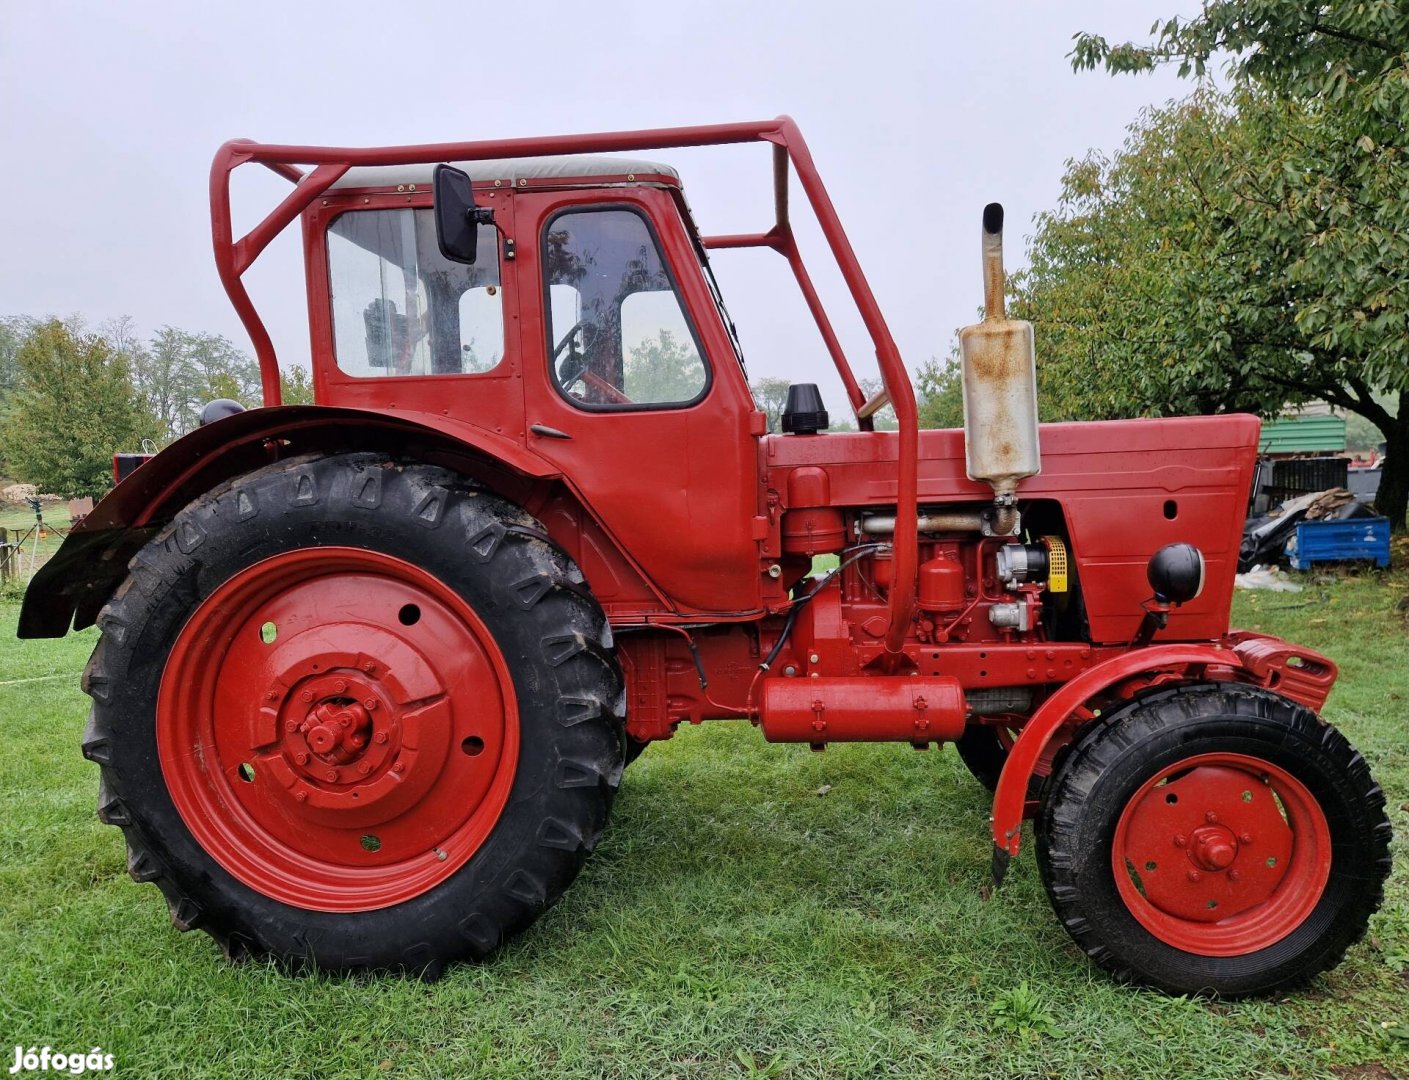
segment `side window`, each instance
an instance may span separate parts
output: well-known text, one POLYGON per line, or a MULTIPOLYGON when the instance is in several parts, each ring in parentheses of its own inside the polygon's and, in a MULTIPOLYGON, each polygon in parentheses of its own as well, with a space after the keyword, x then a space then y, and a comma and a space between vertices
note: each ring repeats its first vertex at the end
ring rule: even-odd
POLYGON ((699 399, 708 386, 708 372, 695 336, 653 233, 642 216, 627 209, 570 211, 552 218, 545 231, 543 252, 548 315, 548 346, 552 375, 570 401, 589 407, 602 408, 685 405, 699 399))
POLYGON ((491 370, 503 359, 504 336, 497 239, 493 229, 481 229, 476 263, 471 267, 447 261, 439 254, 431 209, 350 210, 334 219, 326 233, 335 351, 340 370, 361 377, 479 373, 491 370))

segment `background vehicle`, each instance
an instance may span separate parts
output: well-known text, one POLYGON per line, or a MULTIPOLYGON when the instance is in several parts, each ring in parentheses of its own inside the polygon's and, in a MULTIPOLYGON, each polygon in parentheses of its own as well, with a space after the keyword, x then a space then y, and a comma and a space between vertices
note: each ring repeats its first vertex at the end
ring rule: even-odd
POLYGON ((97 621, 103 634, 83 681, 95 704, 83 751, 101 765, 100 816, 125 830, 132 876, 159 884, 179 928, 205 928, 232 953, 269 953, 335 970, 389 967, 435 972, 449 959, 486 954, 558 898, 600 836, 626 760, 682 723, 748 715, 770 741, 890 740, 922 748, 950 740, 994 797, 995 877, 1018 851, 1023 818, 1037 816, 1038 857, 1056 913, 1089 955, 1118 976, 1181 992, 1250 993, 1288 985, 1332 965, 1363 932, 1389 869, 1384 799, 1359 754, 1316 715, 1337 675, 1331 660, 1281 640, 1227 628, 1232 582, 1260 426, 1247 416, 1037 426, 1030 325, 1004 318, 1000 207, 983 215, 987 320, 962 332, 968 431, 919 431, 908 376, 795 124, 782 120, 712 127, 364 150, 226 143, 214 162, 211 190, 217 266, 259 354, 266 407, 211 422, 145 464, 103 501, 29 588, 20 634, 52 637, 97 621), (711 249, 771 247, 789 259, 861 429, 831 434, 815 387, 795 386, 778 434, 755 405, 707 259, 711 249), (765 232, 711 237, 695 229, 674 170, 651 161, 583 155, 754 141, 773 147, 777 218, 765 232), (316 406, 280 407, 277 359, 240 277, 270 240, 299 217, 305 242, 316 406), (803 265, 789 223, 789 172, 794 169, 875 345, 885 391, 866 401, 803 265), (242 239, 231 236, 228 175, 254 161, 295 182, 290 196, 242 239), (874 414, 889 401, 900 429, 872 431, 874 414), (837 555, 836 570, 810 578, 816 556, 837 555))

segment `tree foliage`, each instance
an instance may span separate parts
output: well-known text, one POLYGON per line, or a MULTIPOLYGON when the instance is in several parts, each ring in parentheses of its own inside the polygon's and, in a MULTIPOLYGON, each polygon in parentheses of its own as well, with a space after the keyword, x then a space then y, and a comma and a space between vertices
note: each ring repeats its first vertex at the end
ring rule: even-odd
POLYGON ((223 336, 206 333, 193 333, 169 326, 158 329, 146 349, 137 344, 128 350, 136 385, 151 412, 162 425, 164 442, 175 439, 197 426, 201 409, 206 402, 218 398, 230 398, 248 405, 257 404, 260 398, 260 385, 257 365, 223 336))
POLYGON ((1073 65, 1133 73, 1167 62, 1197 76, 1219 50, 1232 53, 1233 88, 1223 95, 1204 88, 1182 103, 1143 115, 1120 153, 1072 162, 1058 208, 1038 220, 1030 272, 1021 279, 1019 313, 1038 324, 1044 415, 1100 416, 1246 409, 1273 414, 1285 404, 1318 398, 1367 418, 1385 435, 1389 455, 1379 501, 1381 511, 1402 524, 1409 495, 1409 200, 1404 199, 1409 132, 1409 14, 1400 3, 1346 0, 1328 3, 1216 0, 1195 17, 1155 24, 1152 44, 1110 44, 1095 34, 1077 37, 1073 65))
POLYGON ((768 431, 776 433, 780 431, 781 415, 785 407, 788 390, 791 384, 787 378, 764 377, 755 381, 750 386, 757 407, 766 414, 768 431))
POLYGON ((75 334, 60 321, 52 320, 32 328, 17 351, 18 384, 10 400, 1 441, 8 470, 19 480, 37 485, 43 491, 68 497, 101 496, 111 485, 112 455, 119 450, 135 449, 157 429, 132 385, 127 360, 99 334, 75 334))
POLYGON ((933 356, 917 372, 916 391, 919 426, 923 428, 962 428, 964 423, 961 369, 956 353, 943 361, 933 356))
POLYGON ((678 339, 670 329, 662 329, 657 337, 644 340, 630 350, 625 362, 624 391, 631 400, 644 403, 684 402, 694 399, 703 388, 705 368, 692 342, 678 339))

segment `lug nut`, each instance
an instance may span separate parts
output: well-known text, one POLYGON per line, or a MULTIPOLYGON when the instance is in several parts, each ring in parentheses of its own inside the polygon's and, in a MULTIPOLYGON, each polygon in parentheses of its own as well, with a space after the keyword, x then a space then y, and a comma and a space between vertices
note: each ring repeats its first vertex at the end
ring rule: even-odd
POLYGON ((370 763, 364 761, 359 765, 358 770, 360 774, 364 776, 370 773, 372 767, 370 763))
POLYGON ((278 696, 277 691, 271 690, 266 693, 265 698, 269 701, 273 701, 277 700, 278 696))
POLYGON ((1201 879, 1201 873, 1196 870, 1189 870, 1187 876, 1189 881, 1193 883, 1198 883, 1201 879))
POLYGON ((1183 834, 1176 834, 1173 838, 1173 843, 1176 848, 1184 848, 1187 843, 1187 837, 1183 834))
POLYGON ((1205 815, 1205 820, 1210 824, 1217 824, 1219 819, 1217 814, 1213 811, 1208 811, 1205 815))
POLYGON ((376 671, 376 663, 369 661, 363 665, 363 670, 368 674, 374 674, 376 671))
POLYGON ((374 735, 375 741, 379 744, 385 744, 388 740, 388 734, 384 731, 379 731, 374 735))
POLYGON ((307 801, 307 793, 303 791, 295 792, 295 800, 301 803, 307 801))
POLYGON ((324 775, 329 782, 336 782, 338 779, 338 774, 337 769, 329 768, 324 775))
POLYGON ((1251 834, 1245 832, 1240 835, 1239 839, 1241 843, 1246 845, 1253 843, 1253 838, 1251 834))
POLYGON ((285 730, 291 733, 296 731, 298 726, 297 721, 290 720, 285 722, 285 730))
POLYGON ((374 710, 377 706, 377 699, 370 697, 365 699, 363 703, 365 708, 369 710, 374 710))
POLYGON ((346 691, 347 687, 347 682, 343 679, 337 679, 334 684, 334 691, 340 694, 346 691))
POLYGON ((295 755, 296 762, 301 765, 306 765, 309 760, 309 754, 301 752, 295 755))
POLYGON ((1241 876, 1239 871, 1235 869, 1229 869, 1227 873, 1227 879, 1231 882, 1235 882, 1239 881, 1241 876))
POLYGON ((300 696, 302 701, 307 702, 311 702, 313 697, 311 690, 304 690, 300 696))
POLYGON ((397 761, 392 767, 392 772, 399 774, 404 773, 405 769, 404 763, 397 761))

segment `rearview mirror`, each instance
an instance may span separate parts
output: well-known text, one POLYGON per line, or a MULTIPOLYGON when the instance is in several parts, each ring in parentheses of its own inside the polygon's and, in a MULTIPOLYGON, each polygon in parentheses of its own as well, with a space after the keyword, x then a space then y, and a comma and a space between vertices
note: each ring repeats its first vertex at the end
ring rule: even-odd
POLYGON ((478 227, 482 219, 491 215, 493 211, 477 211, 474 205, 471 177, 462 170, 446 164, 437 164, 433 177, 433 199, 437 239, 440 253, 450 261, 472 265, 476 259, 478 227))

